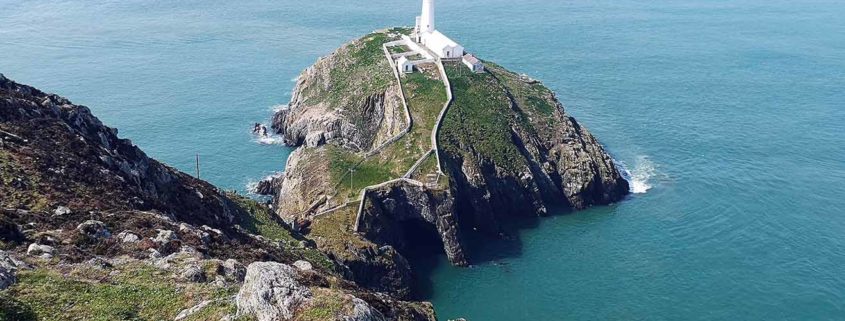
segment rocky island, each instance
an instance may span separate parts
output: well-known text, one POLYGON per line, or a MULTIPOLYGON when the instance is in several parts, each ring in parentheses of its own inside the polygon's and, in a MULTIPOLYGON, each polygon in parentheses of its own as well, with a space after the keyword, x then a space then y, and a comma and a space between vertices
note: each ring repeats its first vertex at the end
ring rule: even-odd
POLYGON ((414 272, 404 256, 418 246, 438 246, 454 265, 470 265, 473 256, 465 240, 472 235, 499 237, 509 230, 508 221, 513 217, 546 215, 550 207, 574 210, 618 201, 628 193, 628 183, 600 144, 584 127, 566 113, 554 93, 537 81, 486 61, 483 72, 473 72, 456 59, 441 59, 416 65, 417 73, 397 73, 393 57, 403 56, 402 49, 394 50, 383 44, 395 43, 412 31, 400 28, 376 32, 347 44, 300 74, 289 107, 274 115, 273 127, 289 145, 299 147, 290 157, 283 175, 266 184, 275 185, 273 211, 293 228, 315 241, 319 249, 349 267, 354 281, 370 289, 406 298, 411 293, 410 276, 414 272))
POLYGON ((344 45, 300 74, 289 108, 274 114, 272 127, 289 145, 299 147, 290 156, 283 174, 261 184, 261 190, 274 196, 268 205, 220 189, 150 158, 112 128, 105 126, 85 107, 0 76, 0 320, 134 319, 147 320, 436 320, 432 305, 415 300, 412 277, 416 272, 407 258, 418 247, 437 248, 455 265, 471 265, 474 253, 466 240, 473 237, 501 237, 509 232, 511 218, 545 216, 551 208, 579 209, 618 201, 628 193, 628 184, 599 142, 562 109, 554 94, 540 82, 484 60, 484 70, 473 70, 454 59, 438 59, 414 65, 414 73, 399 72, 395 65, 406 49, 396 43, 411 30, 398 28, 373 33, 344 45))

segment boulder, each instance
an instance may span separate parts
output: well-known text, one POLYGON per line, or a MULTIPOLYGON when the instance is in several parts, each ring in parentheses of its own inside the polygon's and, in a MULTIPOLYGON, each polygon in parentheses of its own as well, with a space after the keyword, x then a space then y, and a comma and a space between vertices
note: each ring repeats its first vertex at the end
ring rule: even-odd
POLYGON ((94 239, 107 238, 111 236, 110 230, 108 230, 103 222, 94 220, 89 220, 82 223, 77 226, 77 231, 86 236, 94 239))
POLYGON ((246 268, 240 263, 236 260, 232 259, 229 259, 223 262, 224 273, 225 277, 234 280, 238 282, 243 282, 246 274, 246 268))
POLYGON ((18 268, 18 262, 9 256, 4 252, 0 250, 0 290, 3 290, 11 286, 16 283, 16 272, 18 268))
POLYGON ((301 305, 311 300, 312 295, 311 291, 296 280, 296 271, 292 266, 274 262, 256 262, 248 266, 244 282, 236 298, 238 315, 254 315, 258 321, 265 321, 288 320, 292 318, 294 312, 301 305))
POLYGON ((187 281, 197 283, 205 282, 207 277, 200 266, 191 264, 184 268, 180 274, 181 278, 187 281))
POLYGON ((122 231, 117 235, 117 239, 124 243, 136 243, 140 241, 140 237, 136 234, 130 231, 122 231))
POLYGON ((27 254, 33 256, 40 256, 43 258, 51 258, 55 252, 55 250, 53 247, 36 243, 31 243, 27 250, 27 254))
POLYGON ((311 263, 307 261, 301 260, 295 261, 292 265, 301 271, 309 271, 313 269, 313 267, 311 263))
POLYGON ((161 244, 166 244, 173 240, 176 240, 177 238, 174 232, 170 230, 166 230, 160 229, 159 228, 157 236, 153 239, 156 243, 161 244))
POLYGON ((67 215, 72 213, 72 212, 68 207, 62 206, 58 206, 54 211, 54 216, 62 216, 67 215))
POLYGON ((352 302, 352 312, 347 315, 343 316, 343 321, 386 321, 387 319, 378 311, 372 308, 369 304, 362 300, 357 298, 353 298, 351 304, 352 302))

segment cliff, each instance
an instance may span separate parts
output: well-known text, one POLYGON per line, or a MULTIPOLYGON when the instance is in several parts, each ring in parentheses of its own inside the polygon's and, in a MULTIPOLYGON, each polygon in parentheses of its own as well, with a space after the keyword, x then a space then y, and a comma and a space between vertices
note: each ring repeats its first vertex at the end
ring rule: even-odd
MULTIPOLYGON (((347 265, 383 267, 381 253, 408 255, 420 246, 437 246, 456 265, 466 265, 472 261, 472 254, 465 244, 466 234, 476 231, 496 238, 509 230, 508 221, 513 217, 546 215, 551 207, 577 210, 622 200, 628 192, 628 186, 613 160, 595 138, 573 118, 568 115, 553 93, 540 82, 512 72, 487 61, 486 72, 475 74, 458 62, 418 64, 416 73, 392 76, 391 65, 385 53, 374 48, 384 42, 398 39, 404 29, 392 29, 371 34, 345 45, 300 74, 289 108, 275 115, 273 126, 289 145, 299 147, 289 158, 281 184, 274 197, 275 211, 280 217, 305 234, 315 239, 321 249, 343 258, 347 265), (395 97, 398 90, 403 94, 411 122, 403 121, 396 108, 372 97, 395 97), (361 137, 383 137, 375 133, 390 133, 410 123, 407 135, 398 135, 382 148, 361 137), (353 128, 335 124, 368 124, 353 128), (447 107, 441 124, 437 116, 447 107), (369 251, 375 246, 387 250, 379 252, 369 251), (434 131, 437 147, 429 140, 434 131)), ((383 290, 387 284, 396 293, 406 293, 408 289, 403 277, 389 278, 394 282, 376 282, 375 288, 383 290)), ((352 273, 358 279, 379 279, 374 268, 352 273)), ((401 264, 391 264, 401 271, 389 273, 403 276, 414 270, 401 264)))
POLYGON ((119 138, 117 130, 104 125, 86 107, 72 104, 68 99, 11 81, 0 74, 0 320, 132 319, 155 320, 436 320, 429 303, 405 301, 366 289, 372 285, 355 283, 347 264, 315 248, 315 242, 295 231, 272 214, 266 206, 234 194, 223 192, 211 185, 150 158, 128 140, 119 138))

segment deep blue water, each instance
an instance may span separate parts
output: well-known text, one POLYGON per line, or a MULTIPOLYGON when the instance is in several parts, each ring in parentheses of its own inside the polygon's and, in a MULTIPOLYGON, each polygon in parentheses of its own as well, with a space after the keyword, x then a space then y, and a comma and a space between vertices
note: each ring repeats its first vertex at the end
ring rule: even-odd
MULTIPOLYGON (((520 232, 519 241, 493 242, 480 249, 485 262, 466 269, 448 267, 442 257, 433 262, 431 297, 442 320, 464 316, 471 321, 554 320, 845 320, 845 65, 845 3, 840 1, 574 0, 565 1, 443 0, 438 2, 438 26, 481 57, 539 78, 556 91, 568 109, 632 172, 639 192, 620 204, 542 219, 520 232)), ((289 148, 256 143, 249 132, 252 122, 269 120, 273 106, 286 103, 298 72, 346 41, 380 27, 413 23, 419 1, 191 1, 0 1, 0 72, 13 79, 67 96, 76 103, 88 105, 103 120, 157 158, 186 171, 193 171, 194 153, 201 155, 204 177, 224 188, 241 190, 249 182, 283 168, 289 148)))

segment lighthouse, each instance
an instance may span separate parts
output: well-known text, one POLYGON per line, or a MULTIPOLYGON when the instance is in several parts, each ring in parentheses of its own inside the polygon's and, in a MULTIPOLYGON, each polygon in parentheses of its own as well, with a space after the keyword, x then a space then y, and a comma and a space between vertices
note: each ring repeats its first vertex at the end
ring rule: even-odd
POLYGON ((423 0, 422 7, 422 12, 420 17, 419 30, 417 30, 421 33, 429 33, 435 31, 435 17, 434 0, 423 0))
POLYGON ((422 10, 421 15, 416 18, 415 37, 415 41, 421 44, 430 50, 438 57, 444 59, 460 59, 464 53, 464 48, 460 45, 440 32, 435 27, 435 9, 434 0, 422 0, 422 10))

